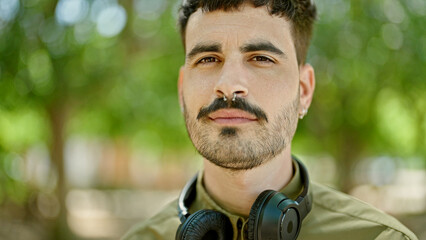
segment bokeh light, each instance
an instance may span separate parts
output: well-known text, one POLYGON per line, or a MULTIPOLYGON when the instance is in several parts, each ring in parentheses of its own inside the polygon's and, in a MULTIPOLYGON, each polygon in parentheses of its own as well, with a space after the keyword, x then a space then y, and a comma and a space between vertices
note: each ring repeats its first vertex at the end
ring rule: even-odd
POLYGON ((166 5, 166 1, 164 0, 158 0, 154 1, 150 0, 135 0, 133 6, 134 4, 134 9, 137 14, 138 17, 143 19, 150 20, 155 20, 159 18, 165 9, 166 5))
POLYGON ((10 21, 15 17, 19 10, 20 3, 19 0, 0 0, 0 25, 2 20, 3 21, 7 22, 10 21))
POLYGON ((102 9, 99 13, 96 23, 97 23, 97 30, 100 35, 107 37, 112 37, 120 33, 124 28, 126 24, 127 19, 127 15, 125 10, 122 6, 118 5, 113 5, 102 9))
POLYGON ((60 0, 57 5, 55 13, 56 19, 60 24, 65 25, 73 25, 80 21, 84 19, 88 13, 89 9, 89 3, 85 0, 60 0))

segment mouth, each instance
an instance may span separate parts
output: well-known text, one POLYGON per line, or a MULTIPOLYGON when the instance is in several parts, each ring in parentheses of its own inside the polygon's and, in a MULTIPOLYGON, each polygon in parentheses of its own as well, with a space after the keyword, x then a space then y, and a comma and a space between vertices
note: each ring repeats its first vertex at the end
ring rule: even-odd
POLYGON ((258 121, 258 119, 253 115, 247 112, 237 109, 221 109, 219 110, 214 112, 208 115, 209 119, 216 123, 220 125, 236 125, 254 122, 258 121))

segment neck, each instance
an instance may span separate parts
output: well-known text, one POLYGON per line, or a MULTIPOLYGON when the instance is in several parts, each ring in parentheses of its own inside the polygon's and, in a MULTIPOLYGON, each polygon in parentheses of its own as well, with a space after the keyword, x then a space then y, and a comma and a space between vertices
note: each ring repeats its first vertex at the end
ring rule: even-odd
POLYGON ((225 169, 213 164, 204 158, 204 184, 207 191, 212 198, 222 207, 231 213, 247 217, 249 215, 251 207, 257 197, 262 191, 270 189, 278 191, 287 185, 290 181, 293 175, 293 171, 290 147, 288 147, 274 158, 253 169, 247 170, 236 171, 225 169))

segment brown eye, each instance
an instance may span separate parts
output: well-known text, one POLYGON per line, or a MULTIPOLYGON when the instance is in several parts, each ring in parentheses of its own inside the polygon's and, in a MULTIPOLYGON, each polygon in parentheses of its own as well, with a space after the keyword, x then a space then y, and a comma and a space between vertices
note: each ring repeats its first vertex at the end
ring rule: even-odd
POLYGON ((263 56, 256 56, 252 58, 252 60, 260 62, 273 62, 270 58, 263 56))
POLYGON ((206 63, 219 62, 219 60, 217 58, 213 57, 205 57, 198 61, 198 63, 206 63))

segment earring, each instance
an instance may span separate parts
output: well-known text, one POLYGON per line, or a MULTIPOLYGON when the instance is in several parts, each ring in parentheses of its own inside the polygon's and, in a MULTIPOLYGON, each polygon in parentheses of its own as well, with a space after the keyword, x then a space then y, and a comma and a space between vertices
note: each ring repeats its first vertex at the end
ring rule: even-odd
POLYGON ((226 103, 227 99, 226 96, 227 95, 223 94, 223 101, 225 101, 226 103))
POLYGON ((237 95, 234 91, 232 101, 235 101, 237 96, 237 95))
POLYGON ((304 107, 301 113, 299 113, 299 119, 303 119, 308 112, 309 111, 305 108, 304 107))

